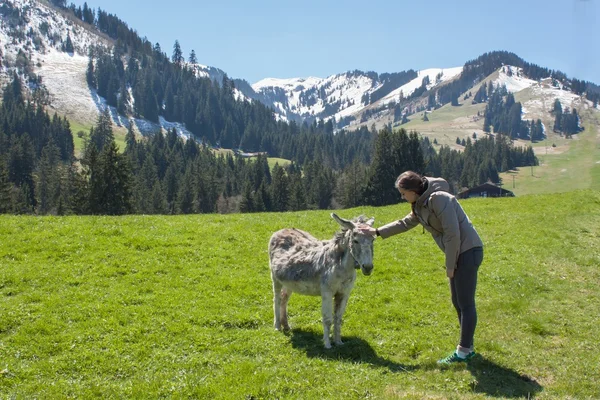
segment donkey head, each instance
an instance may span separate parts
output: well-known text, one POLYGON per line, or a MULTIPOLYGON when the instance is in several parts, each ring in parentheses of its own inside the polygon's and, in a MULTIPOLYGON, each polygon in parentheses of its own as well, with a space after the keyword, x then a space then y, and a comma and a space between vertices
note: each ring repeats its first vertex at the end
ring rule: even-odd
POLYGON ((357 217, 355 222, 341 218, 334 213, 330 215, 341 226, 344 236, 344 240, 346 249, 354 260, 356 269, 360 268, 364 275, 371 275, 373 268, 373 257, 374 255, 373 248, 374 236, 362 233, 358 228, 358 224, 372 226, 374 222, 374 217, 367 220, 364 216, 357 217))

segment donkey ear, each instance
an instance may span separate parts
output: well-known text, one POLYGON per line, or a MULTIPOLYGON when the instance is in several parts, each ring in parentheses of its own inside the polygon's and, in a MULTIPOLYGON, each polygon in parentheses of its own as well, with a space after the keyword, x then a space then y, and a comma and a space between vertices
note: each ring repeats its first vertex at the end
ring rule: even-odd
POLYGON ((342 228, 347 229, 354 229, 355 226, 351 221, 341 218, 334 213, 331 213, 331 216, 342 228))
POLYGON ((372 227, 374 223, 375 219, 376 218, 372 217, 365 222, 367 225, 372 227))

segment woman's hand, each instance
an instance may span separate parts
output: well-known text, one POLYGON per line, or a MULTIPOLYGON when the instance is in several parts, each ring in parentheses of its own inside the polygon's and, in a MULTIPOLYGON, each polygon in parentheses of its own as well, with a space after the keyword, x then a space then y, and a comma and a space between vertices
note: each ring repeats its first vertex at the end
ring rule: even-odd
POLYGON ((374 236, 376 236, 377 232, 378 231, 374 228, 370 226, 366 225, 360 225, 356 227, 360 230, 360 232, 364 234, 368 234, 374 236))

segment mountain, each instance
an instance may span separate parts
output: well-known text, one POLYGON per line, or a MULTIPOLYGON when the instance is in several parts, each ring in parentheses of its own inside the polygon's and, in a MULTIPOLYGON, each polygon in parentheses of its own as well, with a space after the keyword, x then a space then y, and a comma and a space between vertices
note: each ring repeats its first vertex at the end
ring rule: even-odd
MULTIPOLYGON (((311 124, 319 120, 332 121, 335 129, 355 129, 366 126, 398 125, 415 119, 414 115, 427 111, 432 112, 447 104, 472 103, 471 97, 484 81, 505 84, 509 92, 529 91, 531 97, 523 107, 524 117, 528 119, 547 118, 548 102, 555 98, 563 98, 563 104, 571 108, 578 106, 596 107, 599 91, 595 84, 569 79, 562 73, 533 65, 508 52, 492 52, 467 62, 464 66, 385 73, 350 71, 323 78, 314 77, 287 79, 266 78, 252 85, 242 79, 232 79, 235 98, 240 101, 259 102, 272 109, 276 120, 311 124), (542 103, 547 109, 537 110, 542 103)), ((120 48, 122 33, 112 33, 124 27, 111 28, 116 16, 98 14, 95 26, 84 22, 86 13, 85 7, 81 19, 76 16, 78 10, 58 7, 40 0, 7 0, 0 5, 0 84, 4 86, 16 70, 29 84, 29 88, 45 95, 48 107, 78 124, 88 127, 95 121, 100 111, 111 103, 86 81, 90 50, 100 48, 109 49, 120 48)), ((180 136, 190 137, 196 135, 184 120, 168 120, 165 100, 159 106, 159 116, 153 123, 139 113, 133 113, 136 95, 130 92, 131 102, 121 111, 111 106, 112 116, 116 126, 125 128, 131 123, 143 134, 159 130, 176 129, 180 136)), ((183 62, 184 66, 200 78, 208 78, 220 85, 229 79, 225 71, 215 67, 183 62)), ((125 66, 132 45, 121 57, 125 66)))
POLYGON ((402 99, 410 96, 423 85, 423 80, 428 79, 425 87, 429 90, 454 78, 461 73, 462 66, 448 69, 433 68, 417 72, 412 70, 389 74, 378 74, 374 72, 353 71, 334 75, 326 78, 264 79, 252 85, 252 89, 264 97, 262 101, 288 120, 312 122, 321 119, 326 120, 335 119, 337 128, 351 128, 374 119, 373 116, 361 118, 367 110, 383 110, 390 109, 402 99))

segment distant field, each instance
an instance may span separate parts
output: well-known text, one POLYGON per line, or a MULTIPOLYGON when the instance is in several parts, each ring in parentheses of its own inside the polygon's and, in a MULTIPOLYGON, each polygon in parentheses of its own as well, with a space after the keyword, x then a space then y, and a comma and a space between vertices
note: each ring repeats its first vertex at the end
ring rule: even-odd
POLYGON ((460 106, 452 106, 448 104, 430 113, 427 113, 429 121, 422 121, 423 113, 419 113, 409 116, 410 120, 408 123, 396 126, 396 128, 403 128, 409 131, 414 130, 429 138, 432 143, 435 139, 440 146, 445 145, 462 149, 460 146, 456 147, 456 138, 465 139, 472 136, 474 132, 480 137, 484 134, 483 129, 483 118, 479 119, 477 115, 478 110, 482 115, 485 108, 486 104, 471 104, 471 98, 464 102, 461 97, 460 106))
MULTIPOLYGON (((84 144, 84 139, 79 137, 78 134, 80 131, 84 132, 85 137, 89 137, 90 130, 93 125, 84 125, 76 121, 69 121, 71 129, 73 136, 74 145, 75 149, 75 153, 78 157, 83 150, 84 144)), ((121 152, 125 150, 126 145, 125 142, 125 138, 127 131, 126 129, 113 126, 113 134, 115 138, 115 141, 121 152)))
MULTIPOLYGON (((523 118, 541 118, 547 130, 548 139, 535 143, 524 141, 515 141, 515 145, 532 146, 540 161, 540 166, 523 168, 501 174, 504 188, 512 191, 517 195, 564 192, 580 189, 600 189, 600 111, 582 107, 579 102, 566 101, 573 96, 564 91, 556 91, 556 95, 547 91, 541 96, 534 92, 540 88, 533 87, 518 92, 515 96, 516 100, 522 102, 527 113, 523 118), (548 111, 552 106, 555 98, 562 98, 563 107, 577 107, 585 130, 570 140, 551 131, 554 121, 548 111)), ((486 104, 471 104, 471 99, 463 100, 461 96, 459 102, 462 106, 454 107, 448 104, 428 114, 429 122, 422 121, 422 113, 411 116, 411 121, 395 127, 409 130, 415 130, 432 141, 436 139, 439 145, 447 145, 460 150, 462 146, 456 146, 456 138, 472 137, 474 131, 479 138, 482 134, 483 119, 476 120, 478 110, 482 115, 486 104)), ((478 87, 474 87, 470 92, 475 93, 478 87)))
POLYGON ((275 165, 275 164, 279 164, 279 166, 283 167, 290 164, 292 162, 291 161, 286 159, 274 157, 269 157, 268 160, 269 167, 272 169, 275 165))
POLYGON ((540 166, 520 168, 516 171, 501 174, 504 188, 512 191, 517 195, 548 193, 567 192, 578 189, 600 189, 600 129, 600 120, 599 113, 589 110, 582 113, 583 123, 585 130, 569 139, 557 138, 541 142, 536 148, 536 154, 540 161, 540 166), (556 148, 552 147, 552 143, 559 143, 556 148))
POLYGON ((410 121, 405 124, 395 126, 395 128, 403 128, 409 131, 414 130, 429 138, 432 141, 437 140, 438 145, 446 145, 453 148, 462 149, 462 147, 456 145, 456 138, 465 139, 472 136, 474 132, 479 136, 483 135, 483 117, 478 118, 477 113, 483 114, 486 104, 472 104, 473 97, 481 85, 487 83, 489 79, 496 79, 498 73, 490 75, 488 80, 486 80, 471 89, 472 96, 464 101, 463 96, 459 97, 459 106, 453 106, 449 103, 436 110, 427 113, 429 121, 423 121, 423 112, 409 116, 410 121))
MULTIPOLYGON (((259 214, 167 216, 83 217, 0 216, 0 398, 58 398, 337 399, 363 399, 600 398, 600 343, 597 338, 600 297, 600 191, 586 191, 496 199, 471 199, 461 202, 485 241, 485 259, 480 271, 478 291, 479 322, 475 346, 480 355, 469 365, 440 370, 434 361, 450 352, 457 343, 458 328, 443 268, 443 257, 429 236, 417 230, 375 243, 375 269, 372 277, 359 276, 349 302, 342 334, 345 345, 326 351, 321 347, 320 298, 293 295, 289 303, 291 331, 288 335, 272 329, 272 296, 266 248, 271 233, 285 226, 306 229, 318 238, 330 239, 338 227, 326 211, 259 214)), ((410 210, 406 203, 387 207, 340 210, 339 215, 349 218, 362 213, 376 218, 376 226, 401 217, 410 210)))

